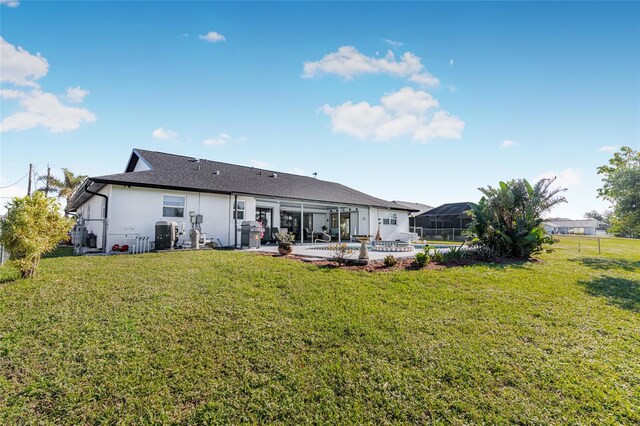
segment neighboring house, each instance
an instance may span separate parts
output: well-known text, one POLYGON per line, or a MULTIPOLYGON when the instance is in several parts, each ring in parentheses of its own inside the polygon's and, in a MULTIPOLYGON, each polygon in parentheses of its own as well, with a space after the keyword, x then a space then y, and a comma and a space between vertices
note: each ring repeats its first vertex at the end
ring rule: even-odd
POLYGON ((265 228, 263 242, 271 241, 277 231, 285 228, 294 234, 297 242, 311 242, 312 233, 320 232, 324 226, 335 241, 349 241, 356 234, 376 234, 378 227, 384 240, 402 239, 409 232, 409 214, 417 210, 377 198, 339 184, 308 177, 159 152, 134 149, 124 173, 89 178, 74 195, 66 208, 66 212, 75 212, 98 238, 97 246, 107 250, 115 244, 130 244, 135 237, 150 237, 153 242, 156 221, 175 221, 185 232, 179 239, 189 240, 190 218, 193 213, 203 215, 202 232, 207 234, 207 238, 227 246, 237 246, 240 241, 241 222, 248 220, 259 220, 265 228))
POLYGON ((548 234, 565 234, 588 235, 596 235, 599 229, 602 229, 604 223, 594 219, 574 220, 562 218, 550 218, 545 220, 542 224, 548 234))
POLYGON ((472 208, 475 204, 470 202, 459 202, 457 203, 448 203, 429 210, 415 217, 416 228, 421 228, 423 237, 440 237, 445 238, 454 237, 457 239, 464 239, 461 235, 471 221, 471 219, 466 212, 472 208))

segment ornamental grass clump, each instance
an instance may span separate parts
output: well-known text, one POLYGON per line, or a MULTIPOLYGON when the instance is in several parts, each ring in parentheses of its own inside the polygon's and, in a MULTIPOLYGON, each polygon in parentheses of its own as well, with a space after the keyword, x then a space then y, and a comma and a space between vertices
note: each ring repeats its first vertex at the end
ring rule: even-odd
POLYGON ((13 198, 7 205, 7 212, 5 218, 0 219, 0 243, 11 255, 10 259, 19 269, 23 278, 33 277, 36 273, 42 255, 55 249, 61 241, 65 239, 73 224, 73 220, 62 216, 59 211, 60 206, 54 199, 48 198, 39 191, 30 196, 13 198))

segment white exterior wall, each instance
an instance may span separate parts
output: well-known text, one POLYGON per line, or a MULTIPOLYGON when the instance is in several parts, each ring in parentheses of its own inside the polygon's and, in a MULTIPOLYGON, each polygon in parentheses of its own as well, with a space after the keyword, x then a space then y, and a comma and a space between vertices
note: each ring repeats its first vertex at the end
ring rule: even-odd
POLYGON ((391 213, 397 214, 397 225, 390 225, 380 224, 380 232, 382 240, 406 240, 409 232, 409 212, 405 211, 387 209, 371 208, 369 217, 370 225, 370 234, 374 236, 376 235, 378 228, 378 219, 382 220, 391 213))
MULTIPOLYGON (((97 237, 97 248, 102 248, 103 243, 104 225, 104 220, 99 220, 104 218, 105 198, 94 195, 76 211, 78 218, 86 219, 84 223, 88 233, 94 233, 97 237)), ((111 185, 108 185, 97 192, 110 198, 111 192, 111 185)), ((109 204, 109 210, 111 207, 109 204)))
MULTIPOLYGON (((160 221, 175 221, 180 229, 186 232, 179 237, 180 242, 189 240, 189 231, 191 227, 189 212, 203 215, 202 232, 207 235, 207 239, 227 245, 235 244, 234 233, 233 206, 234 196, 195 192, 132 187, 127 187, 120 185, 108 185, 99 192, 109 196, 108 221, 106 247, 108 251, 115 244, 133 244, 136 236, 149 237, 152 242, 155 238, 155 222, 160 221), (162 217, 163 195, 185 196, 185 209, 183 218, 162 217)), ((351 235, 368 233, 375 237, 378 225, 378 218, 384 218, 390 213, 397 214, 397 225, 380 225, 381 236, 383 240, 405 240, 409 231, 409 215, 407 211, 361 207, 357 211, 351 206, 351 235)), ((94 218, 103 218, 104 198, 94 196, 78 208, 78 216, 94 218)), ((240 243, 241 224, 243 220, 255 220, 256 208, 256 198, 248 196, 238 196, 238 201, 245 201, 245 218, 237 220, 237 242, 240 243)), ((322 225, 330 226, 328 210, 305 209, 305 213, 313 213, 314 227, 313 231, 320 231, 322 225)), ((261 207, 273 208, 273 227, 280 228, 280 205, 278 201, 260 200, 257 204, 261 207)), ((88 223, 87 229, 98 235, 98 248, 102 247, 102 222, 97 221, 88 223)))
MULTIPOLYGON (((131 244, 136 236, 149 237, 154 242, 155 236, 155 222, 160 221, 173 221, 177 223, 180 230, 184 229, 185 233, 179 237, 179 241, 188 241, 191 227, 189 212, 203 215, 202 232, 206 234, 208 239, 215 241, 220 240, 223 245, 234 245, 233 224, 233 205, 234 197, 229 195, 158 189, 117 186, 113 186, 109 202, 110 206, 107 249, 116 244, 131 244), (184 218, 162 217, 163 195, 181 196, 186 197, 184 218)), ((251 197, 244 197, 238 196, 238 201, 245 201, 245 219, 238 219, 238 244, 240 240, 240 225, 243 220, 253 220, 255 216, 255 200, 251 197)))

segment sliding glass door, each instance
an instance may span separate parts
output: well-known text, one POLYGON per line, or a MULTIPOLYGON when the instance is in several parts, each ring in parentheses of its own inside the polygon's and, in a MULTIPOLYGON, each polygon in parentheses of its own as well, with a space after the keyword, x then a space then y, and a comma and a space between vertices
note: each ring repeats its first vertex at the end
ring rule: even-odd
POLYGON ((255 220, 261 223, 262 228, 263 226, 264 232, 262 238, 262 244, 272 240, 276 237, 273 234, 273 226, 272 222, 273 210, 269 208, 262 208, 258 207, 256 210, 256 216, 255 220))

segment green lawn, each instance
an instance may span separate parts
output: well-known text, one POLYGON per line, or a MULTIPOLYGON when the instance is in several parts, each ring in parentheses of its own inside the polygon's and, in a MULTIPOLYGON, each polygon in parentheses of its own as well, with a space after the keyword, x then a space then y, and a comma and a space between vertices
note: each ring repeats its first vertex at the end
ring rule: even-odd
POLYGON ((211 251, 100 257, 57 257, 42 259, 40 276, 32 281, 15 280, 15 270, 0 267, 0 408, 0 424, 39 423, 61 424, 256 423, 431 423, 452 424, 489 423, 550 424, 637 424, 640 420, 640 241, 603 239, 601 257, 590 239, 563 238, 555 253, 540 254, 541 262, 506 265, 479 265, 434 270, 373 273, 324 268, 290 260, 235 252, 211 251))

